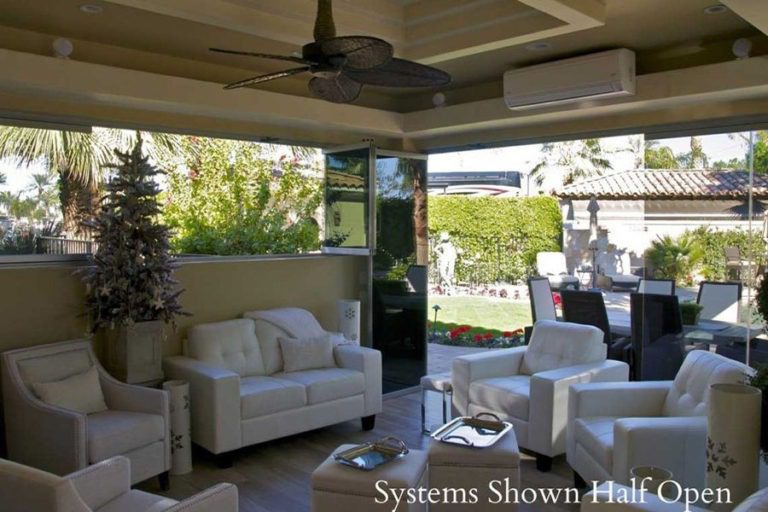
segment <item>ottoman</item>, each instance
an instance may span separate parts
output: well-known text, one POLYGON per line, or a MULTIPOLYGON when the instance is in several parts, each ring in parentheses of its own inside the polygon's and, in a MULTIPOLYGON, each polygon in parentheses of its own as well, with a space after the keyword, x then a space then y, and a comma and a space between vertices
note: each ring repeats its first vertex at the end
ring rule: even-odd
POLYGON ((469 489, 476 489, 476 500, 474 504, 467 500, 463 503, 434 503, 430 505, 430 512, 451 511, 512 510, 516 508, 513 494, 509 494, 511 503, 504 503, 508 494, 506 489, 520 489, 520 454, 514 431, 511 430, 493 445, 486 448, 472 448, 431 440, 428 456, 429 466, 429 489, 465 489, 469 497, 469 489), (494 481, 493 487, 499 494, 494 493, 489 486, 494 481), (500 504, 491 503, 499 500, 503 500, 500 504))
POLYGON ((447 372, 445 373, 435 374, 423 376, 420 381, 421 389, 421 425, 423 434, 428 434, 430 433, 426 426, 426 391, 432 391, 441 393, 442 415, 443 423, 447 423, 451 405, 452 390, 451 373, 447 372))
MULTIPOLYGON (((340 464, 330 456, 314 471, 311 478, 312 486, 312 511, 317 512, 337 512, 341 510, 349 512, 385 511, 408 512, 426 512, 427 508, 426 502, 407 503, 407 492, 397 507, 392 493, 388 491, 389 501, 382 503, 376 503, 376 499, 383 501, 383 494, 377 487, 377 481, 381 490, 412 489, 426 488, 428 483, 427 470, 427 453, 419 450, 412 450, 402 458, 390 462, 370 471, 360 470, 340 464)), ((333 452, 336 453, 350 448, 355 445, 342 445, 333 452)))

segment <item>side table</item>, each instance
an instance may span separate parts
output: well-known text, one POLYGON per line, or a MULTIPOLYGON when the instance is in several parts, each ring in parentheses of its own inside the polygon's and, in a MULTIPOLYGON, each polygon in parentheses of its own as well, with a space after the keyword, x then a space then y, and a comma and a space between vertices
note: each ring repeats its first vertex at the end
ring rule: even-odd
POLYGON ((180 475, 190 473, 193 469, 191 451, 190 401, 189 385, 187 381, 177 380, 164 382, 162 388, 169 393, 170 403, 171 456, 172 462, 170 471, 171 475, 180 475))

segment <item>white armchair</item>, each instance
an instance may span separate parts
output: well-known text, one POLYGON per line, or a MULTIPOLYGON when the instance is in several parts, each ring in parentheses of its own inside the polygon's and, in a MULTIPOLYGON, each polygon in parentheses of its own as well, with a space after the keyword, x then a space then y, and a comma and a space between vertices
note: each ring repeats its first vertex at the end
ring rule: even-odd
POLYGON ((674 381, 658 381, 619 383, 577 384, 570 389, 568 430, 567 459, 575 474, 577 485, 583 487, 584 481, 599 482, 610 480, 627 485, 631 468, 640 465, 650 465, 662 467, 672 472, 675 480, 685 487, 703 488, 705 477, 705 458, 709 388, 712 384, 743 382, 750 369, 745 365, 709 352, 696 350, 689 353, 674 381))
POLYGON ((454 358, 452 376, 454 409, 460 415, 473 415, 483 412, 491 412, 514 425, 518 444, 537 453, 537 468, 543 471, 549 471, 553 457, 565 453, 568 406, 568 389, 571 384, 583 382, 627 381, 629 369, 625 363, 606 359, 606 346, 603 342, 603 333, 595 327, 577 324, 544 320, 536 322, 529 346, 487 352, 454 358))
POLYGON ((9 461, 0 459, 0 500, 3 512, 29 512, 33 511, 62 512, 238 512, 238 490, 233 484, 218 484, 180 502, 165 497, 131 489, 131 473, 130 460, 119 455, 63 477, 9 461))
POLYGON ((125 455, 132 463, 131 483, 136 483, 157 475, 163 488, 168 486, 168 472, 171 463, 170 454, 169 400, 166 392, 159 390, 125 384, 114 379, 101 367, 88 340, 76 340, 3 352, 2 357, 2 383, 8 453, 11 460, 59 475, 72 472, 117 455, 125 455), (107 410, 90 414, 84 414, 45 403, 34 394, 32 384, 55 382, 87 371, 96 366, 107 410))

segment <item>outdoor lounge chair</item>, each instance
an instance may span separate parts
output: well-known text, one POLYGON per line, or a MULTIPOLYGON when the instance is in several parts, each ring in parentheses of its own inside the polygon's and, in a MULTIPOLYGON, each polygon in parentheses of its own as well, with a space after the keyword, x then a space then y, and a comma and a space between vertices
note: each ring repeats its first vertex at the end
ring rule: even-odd
POLYGON ((569 274, 565 256, 562 252, 539 252, 536 257, 537 263, 537 271, 540 276, 545 277, 549 280, 550 285, 553 290, 560 290, 568 288, 579 289, 580 285, 579 278, 569 274))
POLYGON ((739 322, 739 306, 742 294, 742 284, 739 282, 725 282, 703 281, 700 285, 697 297, 697 303, 703 307, 700 317, 702 319, 734 323, 739 322))
POLYGON ((641 280, 640 276, 635 275, 631 273, 631 263, 629 254, 623 251, 619 256, 618 261, 610 268, 604 268, 604 281, 607 281, 606 287, 611 291, 635 291, 637 290, 641 280))

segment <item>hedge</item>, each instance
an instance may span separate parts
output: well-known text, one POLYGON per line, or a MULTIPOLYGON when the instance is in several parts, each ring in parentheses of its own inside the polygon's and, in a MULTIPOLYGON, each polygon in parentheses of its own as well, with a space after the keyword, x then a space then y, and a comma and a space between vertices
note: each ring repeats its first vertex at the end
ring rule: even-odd
POLYGON ((748 260, 750 255, 750 237, 752 241, 752 255, 756 265, 763 263, 766 250, 766 245, 760 231, 754 230, 751 238, 748 230, 734 229, 720 231, 714 230, 707 227, 701 227, 685 232, 699 244, 703 254, 700 272, 705 279, 721 281, 726 279, 725 264, 725 247, 739 247, 742 260, 748 260))
MULTIPOLYGON (((442 233, 446 232, 450 235, 454 245, 462 251, 456 264, 456 281, 461 282, 487 283, 498 282, 519 282, 535 271, 536 253, 543 251, 562 251, 562 216, 558 202, 555 198, 543 196, 524 198, 507 198, 452 196, 430 196, 429 201, 429 228, 433 247, 442 233)), ((431 260, 436 263, 436 256, 431 253, 431 260)))

